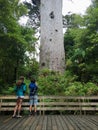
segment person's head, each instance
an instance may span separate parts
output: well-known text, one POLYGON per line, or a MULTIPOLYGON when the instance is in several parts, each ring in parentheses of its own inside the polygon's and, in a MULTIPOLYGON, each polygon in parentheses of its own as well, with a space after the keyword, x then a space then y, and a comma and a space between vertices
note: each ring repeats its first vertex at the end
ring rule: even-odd
POLYGON ((35 83, 36 82, 34 78, 32 78, 31 81, 33 83, 35 83))
POLYGON ((24 76, 20 76, 19 81, 20 79, 23 83, 24 81, 24 76))
POLYGON ((16 83, 16 86, 19 87, 21 86, 22 82, 22 80, 18 80, 16 83))

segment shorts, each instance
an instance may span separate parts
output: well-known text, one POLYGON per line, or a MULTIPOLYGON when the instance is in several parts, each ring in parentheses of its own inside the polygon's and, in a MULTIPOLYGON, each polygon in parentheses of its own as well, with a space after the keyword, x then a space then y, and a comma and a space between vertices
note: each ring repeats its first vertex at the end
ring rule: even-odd
POLYGON ((37 105, 38 103, 38 96, 36 95, 32 96, 30 96, 29 106, 30 105, 37 105))
POLYGON ((19 98, 24 99, 24 96, 17 96, 17 100, 19 98))

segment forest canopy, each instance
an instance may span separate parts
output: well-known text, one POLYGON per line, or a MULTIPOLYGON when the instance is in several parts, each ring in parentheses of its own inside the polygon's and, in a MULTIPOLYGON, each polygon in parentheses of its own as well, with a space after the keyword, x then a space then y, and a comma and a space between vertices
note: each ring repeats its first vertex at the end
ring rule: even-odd
POLYGON ((26 65, 27 67, 29 64, 33 64, 35 61, 33 58, 32 63, 31 62, 29 58, 26 54, 26 52, 31 53, 35 52, 35 46, 34 44, 37 39, 35 38, 34 33, 35 35, 35 30, 29 27, 25 26, 21 26, 18 21, 20 17, 27 14, 28 12, 27 7, 23 4, 19 4, 19 0, 0 0, 0 87, 5 87, 7 83, 8 84, 12 84, 21 74, 24 74, 25 76, 25 71, 28 75, 30 70, 27 71, 26 65))

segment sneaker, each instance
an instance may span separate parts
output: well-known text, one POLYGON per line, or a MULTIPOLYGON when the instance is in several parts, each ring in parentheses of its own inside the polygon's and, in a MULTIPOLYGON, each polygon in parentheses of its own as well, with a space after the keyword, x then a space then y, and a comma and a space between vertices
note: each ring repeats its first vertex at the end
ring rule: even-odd
POLYGON ((12 118, 16 118, 16 115, 13 115, 12 118))
POLYGON ((22 116, 21 115, 17 115, 17 118, 21 118, 22 116))

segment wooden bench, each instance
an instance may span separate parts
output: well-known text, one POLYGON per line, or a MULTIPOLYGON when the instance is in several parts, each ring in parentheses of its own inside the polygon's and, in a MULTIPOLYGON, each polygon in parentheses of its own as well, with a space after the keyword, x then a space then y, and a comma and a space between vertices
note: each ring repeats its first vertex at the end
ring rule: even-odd
MULTIPOLYGON (((46 111, 53 111, 51 112, 57 111, 61 113, 65 113, 72 112, 75 114, 87 114, 85 113, 89 111, 92 112, 97 112, 98 110, 98 96, 39 96, 38 98, 39 102, 38 103, 37 109, 41 115, 42 112, 44 115, 46 111)), ((13 111, 16 103, 16 97, 14 96, 0 96, 0 112, 5 111, 13 111)), ((29 110, 29 97, 27 96, 25 96, 22 106, 22 110, 29 110)))

